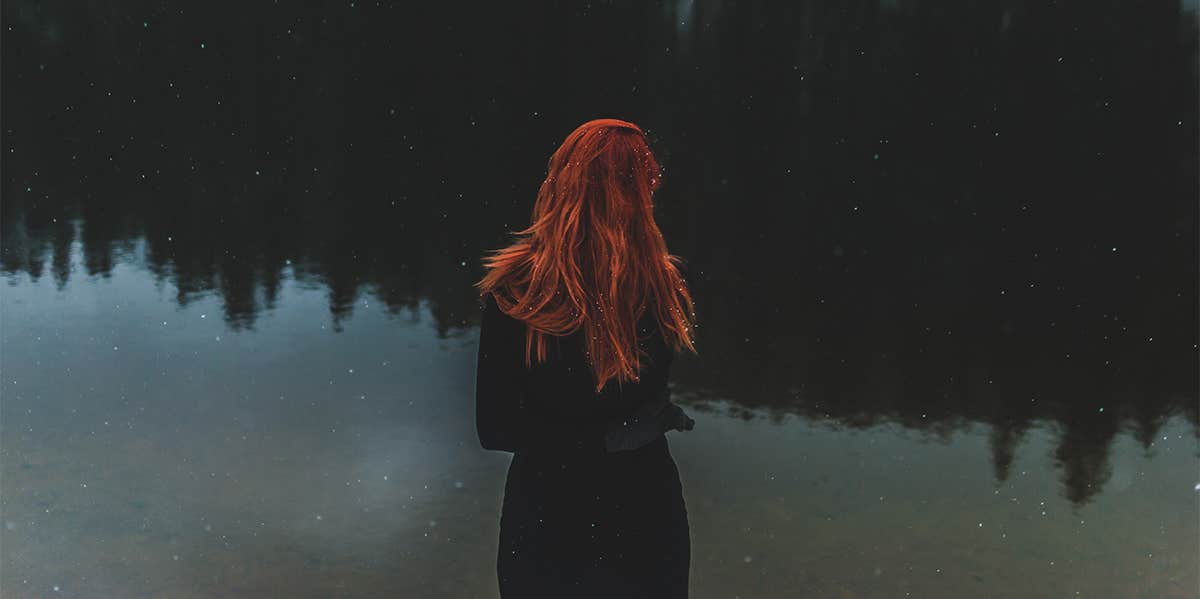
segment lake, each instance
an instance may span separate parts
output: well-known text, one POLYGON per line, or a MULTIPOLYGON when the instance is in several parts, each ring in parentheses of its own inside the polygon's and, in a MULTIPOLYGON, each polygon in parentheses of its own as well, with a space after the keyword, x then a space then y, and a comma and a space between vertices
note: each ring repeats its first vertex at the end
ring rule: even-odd
POLYGON ((550 153, 578 123, 607 115, 643 125, 666 171, 655 212, 672 251, 693 265, 699 354, 677 358, 670 388, 697 427, 667 435, 682 478, 692 535, 693 597, 1194 597, 1200 582, 1200 420, 1197 228, 1198 68, 1196 7, 1190 3, 872 2, 751 5, 705 1, 485 7, 344 2, 327 6, 172 7, 137 0, 116 6, 10 2, 2 7, 0 270, 0 587, 5 597, 494 597, 498 517, 509 454, 482 451, 474 434, 473 391, 479 308, 472 289, 483 253, 525 226, 550 153))

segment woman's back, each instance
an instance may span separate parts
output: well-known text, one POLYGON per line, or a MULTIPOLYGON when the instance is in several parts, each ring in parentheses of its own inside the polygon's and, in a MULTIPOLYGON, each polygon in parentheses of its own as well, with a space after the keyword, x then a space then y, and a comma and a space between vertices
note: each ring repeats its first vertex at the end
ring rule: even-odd
POLYGON ((640 128, 624 120, 596 119, 575 129, 551 157, 547 175, 537 194, 530 226, 517 232, 519 239, 485 259, 487 273, 478 284, 483 304, 476 386, 476 415, 479 440, 484 448, 513 452, 504 495, 497 569, 504 597, 687 597, 690 555, 689 532, 678 472, 663 433, 670 428, 690 430, 690 420, 669 400, 667 383, 674 351, 694 348, 692 303, 679 258, 670 254, 654 219, 652 197, 662 175, 640 128))
POLYGON ((602 455, 607 453, 606 440, 612 431, 621 430, 646 406, 665 399, 668 392, 667 384, 674 353, 665 341, 651 311, 647 310, 637 325, 640 349, 645 352, 638 382, 611 381, 599 392, 594 391, 594 376, 588 364, 582 330, 550 340, 547 360, 526 369, 522 359, 526 339, 525 324, 501 311, 494 298, 488 295, 484 300, 479 360, 477 371, 477 427, 483 447, 497 450, 602 455))
POLYGON ((664 396, 673 354, 654 327, 638 325, 646 336, 647 359, 639 382, 607 385, 600 393, 595 392, 578 333, 554 339, 549 360, 525 371, 521 358, 525 342, 523 322, 506 316, 490 298, 483 309, 477 394, 477 425, 484 447, 514 452, 504 491, 497 570, 502 597, 625 597, 687 597, 690 556, 689 530, 679 475, 658 421, 659 413, 642 410, 664 396), (639 410, 652 418, 630 449, 613 450, 606 442, 612 431, 630 427, 639 410))

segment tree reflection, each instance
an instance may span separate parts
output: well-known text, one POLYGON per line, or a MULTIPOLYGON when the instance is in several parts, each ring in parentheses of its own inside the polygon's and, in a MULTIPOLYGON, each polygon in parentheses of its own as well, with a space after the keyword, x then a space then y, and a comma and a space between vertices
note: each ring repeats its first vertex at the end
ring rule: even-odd
POLYGON ((548 155, 569 129, 592 116, 623 116, 647 126, 668 171, 657 210, 672 249, 693 262, 702 355, 679 362, 676 377, 693 402, 730 398, 746 414, 795 414, 852 428, 891 423, 943 437, 974 422, 990 425, 995 477, 1005 481, 1024 433, 1038 421, 1053 422, 1063 431, 1056 452, 1068 498, 1080 505, 1098 492, 1109 474, 1109 445, 1125 429, 1149 449, 1164 421, 1179 414, 1196 424, 1197 37, 1195 15, 1171 3, 1120 2, 1072 8, 1028 2, 779 3, 766 10, 716 2, 698 2, 691 13, 634 1, 590 9, 486 7, 469 19, 452 19, 460 8, 247 6, 235 16, 214 5, 173 12, 154 4, 5 3, 3 42, 4 199, 0 204, 0 267, 11 276, 51 277, 64 289, 76 275, 108 276, 119 263, 140 264, 177 289, 180 305, 211 292, 221 296, 228 327, 252 329, 259 313, 277 303, 282 280, 291 277, 328 289, 330 318, 337 327, 367 293, 398 315, 428 304, 442 336, 475 326, 478 314, 471 288, 482 253, 525 224, 548 155), (72 245, 82 249, 83 272, 71 272, 72 245))

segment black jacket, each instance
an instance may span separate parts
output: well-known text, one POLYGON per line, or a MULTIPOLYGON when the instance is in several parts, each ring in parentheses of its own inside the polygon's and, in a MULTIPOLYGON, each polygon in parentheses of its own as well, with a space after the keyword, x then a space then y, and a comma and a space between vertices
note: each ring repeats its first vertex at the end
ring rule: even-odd
POLYGON ((673 352, 664 341, 652 313, 637 323, 645 353, 638 383, 609 382, 599 394, 585 359, 582 332, 549 339, 549 361, 527 369, 524 364, 526 324, 503 313, 490 295, 484 299, 476 384, 476 421, 479 440, 486 449, 514 452, 505 483, 497 556, 497 574, 501 597, 527 599, 571 597, 577 599, 626 598, 685 599, 689 594, 690 534, 680 478, 663 432, 669 428, 690 429, 691 421, 670 401, 667 383, 673 352))
POLYGON ((485 449, 514 452, 522 450, 581 451, 593 454, 637 449, 661 437, 666 430, 690 430, 695 423, 671 400, 667 381, 674 354, 664 340, 652 314, 648 309, 638 327, 649 360, 643 360, 641 380, 635 383, 611 381, 597 394, 592 375, 584 359, 582 332, 549 339, 550 361, 526 369, 524 362, 526 324, 503 313, 490 294, 484 297, 476 376, 476 423, 479 440, 485 449))

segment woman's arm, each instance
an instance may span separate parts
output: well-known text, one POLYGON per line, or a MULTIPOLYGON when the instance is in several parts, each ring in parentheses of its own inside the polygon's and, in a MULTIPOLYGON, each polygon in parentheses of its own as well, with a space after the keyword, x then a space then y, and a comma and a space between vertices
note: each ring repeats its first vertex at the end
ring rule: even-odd
POLYGON ((610 426, 605 438, 607 452, 613 452, 635 450, 656 440, 666 432, 673 430, 682 431, 691 431, 694 427, 694 421, 677 405, 669 401, 670 390, 664 387, 657 398, 644 404, 629 418, 610 426))
POLYGON ((527 375, 523 352, 524 346, 525 324, 503 313, 489 293, 484 299, 484 307, 480 331, 475 392, 476 404, 476 429, 481 444, 484 449, 514 452, 524 447, 528 439, 529 417, 527 375))
MULTIPOLYGON (((484 310, 481 324, 476 379, 476 429, 482 447, 486 449, 513 452, 535 448, 552 451, 582 450, 593 453, 603 453, 606 424, 601 407, 608 398, 588 395, 583 387, 578 398, 563 397, 551 404, 537 401, 531 388, 530 373, 524 362, 526 327, 524 323, 503 313, 490 294, 484 297, 484 310)), ((616 393, 615 388, 605 393, 616 393)))

